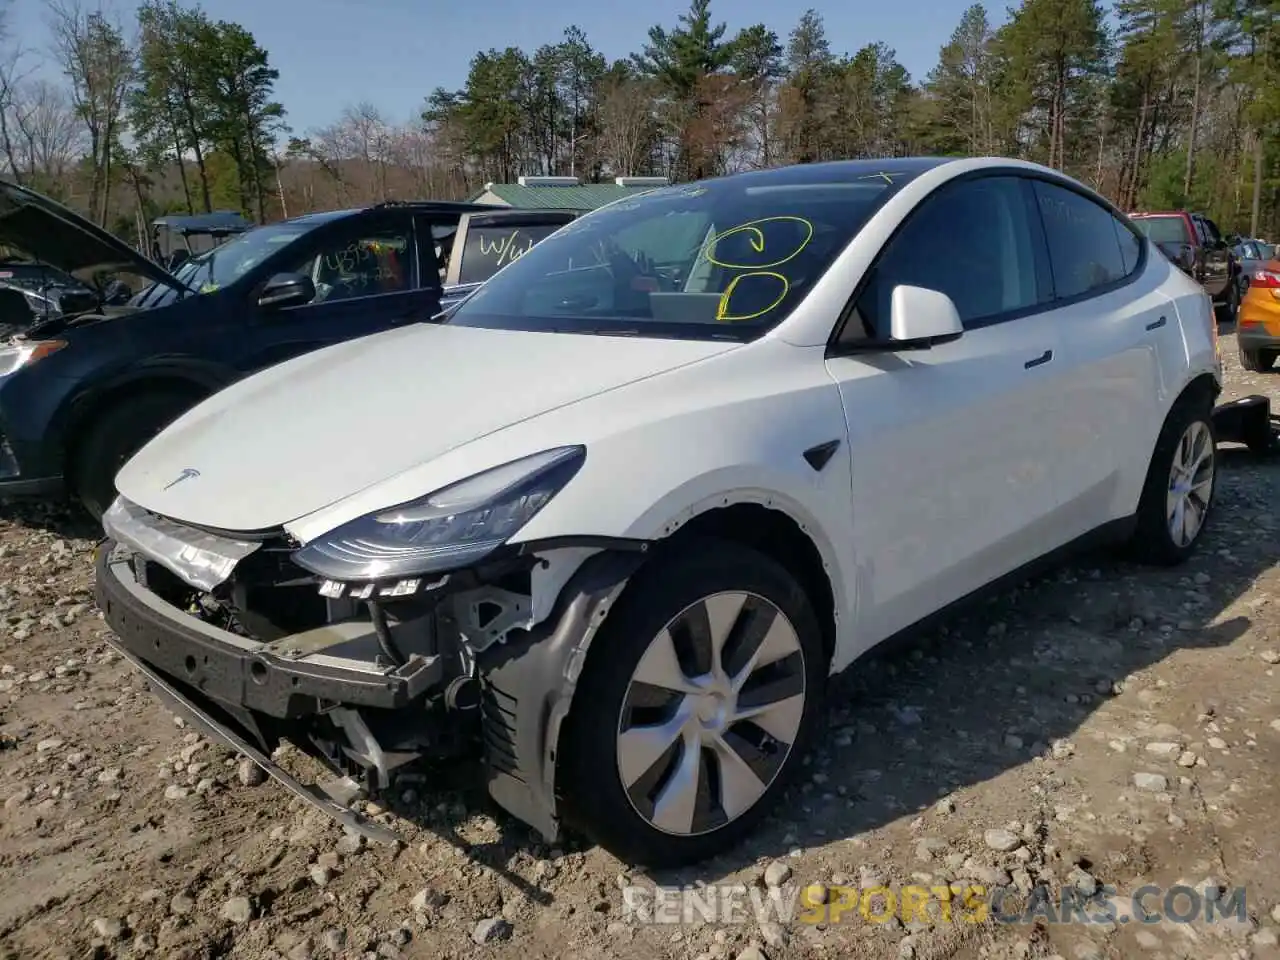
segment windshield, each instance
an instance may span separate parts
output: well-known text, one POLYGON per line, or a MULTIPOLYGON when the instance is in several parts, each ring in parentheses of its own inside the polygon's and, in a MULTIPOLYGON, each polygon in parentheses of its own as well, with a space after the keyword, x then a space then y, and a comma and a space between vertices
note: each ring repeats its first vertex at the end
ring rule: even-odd
MULTIPOLYGON (((209 293, 233 283, 277 251, 313 229, 313 225, 298 223, 284 222, 257 227, 221 244, 213 249, 185 261, 172 273, 194 293, 209 293)), ((178 297, 179 293, 164 285, 155 285, 143 292, 134 302, 135 306, 152 307, 166 305, 178 297)))
POLYGON ((1178 216, 1135 217, 1132 222, 1135 226, 1155 243, 1164 243, 1179 244, 1188 242, 1186 230, 1186 224, 1183 218, 1178 216))
POLYGON ((781 321, 802 299, 885 199, 912 177, 908 173, 858 176, 836 167, 799 167, 661 189, 615 203, 574 221, 506 266, 454 311, 447 321, 455 325, 523 330, 711 338, 751 339, 781 321))
POLYGON ((184 265, 179 277, 188 285, 203 293, 222 288, 233 283, 262 261, 309 231, 312 227, 304 224, 284 222, 252 229, 194 258, 184 265))

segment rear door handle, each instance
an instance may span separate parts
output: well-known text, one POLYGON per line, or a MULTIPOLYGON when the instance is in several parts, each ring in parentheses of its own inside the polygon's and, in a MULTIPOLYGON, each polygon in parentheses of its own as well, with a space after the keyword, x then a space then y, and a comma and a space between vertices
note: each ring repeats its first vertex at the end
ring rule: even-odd
POLYGON ((1148 331, 1152 331, 1165 326, 1167 320, 1165 316, 1161 316, 1159 319, 1146 324, 1145 329, 1148 331))
POLYGON ((1047 349, 1037 358, 1024 362, 1024 369, 1030 369, 1045 364, 1051 361, 1053 357, 1053 350, 1047 349))

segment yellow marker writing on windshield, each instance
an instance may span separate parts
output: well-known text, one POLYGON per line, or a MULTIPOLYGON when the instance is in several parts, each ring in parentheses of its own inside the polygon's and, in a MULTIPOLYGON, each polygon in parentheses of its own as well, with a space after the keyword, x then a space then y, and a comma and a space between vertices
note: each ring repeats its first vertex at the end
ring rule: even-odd
POLYGON ((740 274, 731 280, 718 301, 716 315, 716 321, 735 322, 750 321, 766 314, 782 303, 789 291, 789 282, 786 277, 779 273, 761 270, 740 274), (780 282, 781 288, 775 299, 763 308, 744 314, 735 314, 730 312, 730 301, 740 282, 758 278, 773 278, 780 282))
POLYGON ((812 223, 804 218, 796 216, 775 216, 747 222, 717 234, 710 239, 705 248, 706 260, 714 265, 729 269, 759 270, 781 266, 801 253, 813 237, 814 229, 812 223), (744 234, 754 253, 763 254, 766 246, 766 231, 776 237, 777 231, 767 229, 773 224, 789 223, 798 227, 801 235, 798 239, 783 243, 775 239, 770 254, 774 259, 768 262, 756 263, 736 263, 716 258, 717 246, 725 239, 736 234, 744 234))

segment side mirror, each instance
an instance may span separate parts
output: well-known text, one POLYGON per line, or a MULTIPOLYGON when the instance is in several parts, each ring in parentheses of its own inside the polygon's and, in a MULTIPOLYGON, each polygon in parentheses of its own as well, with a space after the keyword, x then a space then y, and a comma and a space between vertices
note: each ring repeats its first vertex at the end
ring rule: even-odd
POLYGON ((928 288, 899 284, 892 290, 890 314, 890 339, 884 343, 885 349, 924 349, 959 338, 963 333, 963 326, 955 304, 946 294, 928 288))
POLYGON ((1188 274, 1193 274, 1195 267, 1195 252, 1193 247, 1187 243, 1156 242, 1157 248, 1176 266, 1188 274))
POLYGON ((70 316, 94 310, 98 305, 98 298, 90 291, 84 291, 72 289, 65 289, 58 292, 55 296, 57 307, 62 314, 70 316))
POLYGON ((313 280, 309 276, 293 273, 282 273, 271 277, 258 295, 258 306, 265 309, 279 309, 306 304, 314 300, 316 291, 313 280))

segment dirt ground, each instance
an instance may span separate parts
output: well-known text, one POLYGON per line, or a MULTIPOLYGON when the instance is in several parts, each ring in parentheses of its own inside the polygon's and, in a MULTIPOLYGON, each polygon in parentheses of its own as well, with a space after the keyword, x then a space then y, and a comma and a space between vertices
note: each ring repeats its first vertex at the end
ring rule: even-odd
MULTIPOLYGON (((407 840, 397 848, 364 845, 192 732, 154 702, 143 682, 108 648, 91 593, 91 530, 61 514, 10 506, 0 522, 0 958, 86 957, 277 958, 609 957, 750 960, 796 958, 1214 958, 1280 957, 1280 696, 1280 575, 1274 506, 1280 502, 1280 466, 1233 450, 1221 457, 1216 517, 1197 558, 1181 570, 1154 571, 1095 556, 1000 597, 908 648, 881 653, 855 666, 834 690, 830 734, 775 817, 748 844, 694 870, 648 878, 572 838, 553 850, 489 805, 464 769, 403 789, 380 817, 407 840), (783 894, 801 884, 982 887, 1005 895, 1002 920, 976 913, 880 923, 851 910, 840 923, 779 922, 769 916, 686 924, 646 924, 624 907, 623 884, 779 884, 783 894), (1088 922, 1006 922, 1032 891, 1092 893, 1100 886, 1115 909, 1088 922), (1187 919, 1195 903, 1167 903, 1162 891, 1179 883, 1196 889, 1202 915, 1187 919), (1130 898, 1149 883, 1161 888, 1141 902, 1155 922, 1137 923, 1130 898), (1202 914, 1210 900, 1222 907, 1211 921, 1202 914)), ((1280 376, 1243 373, 1227 335, 1228 396, 1265 392, 1280 404, 1280 376)))

